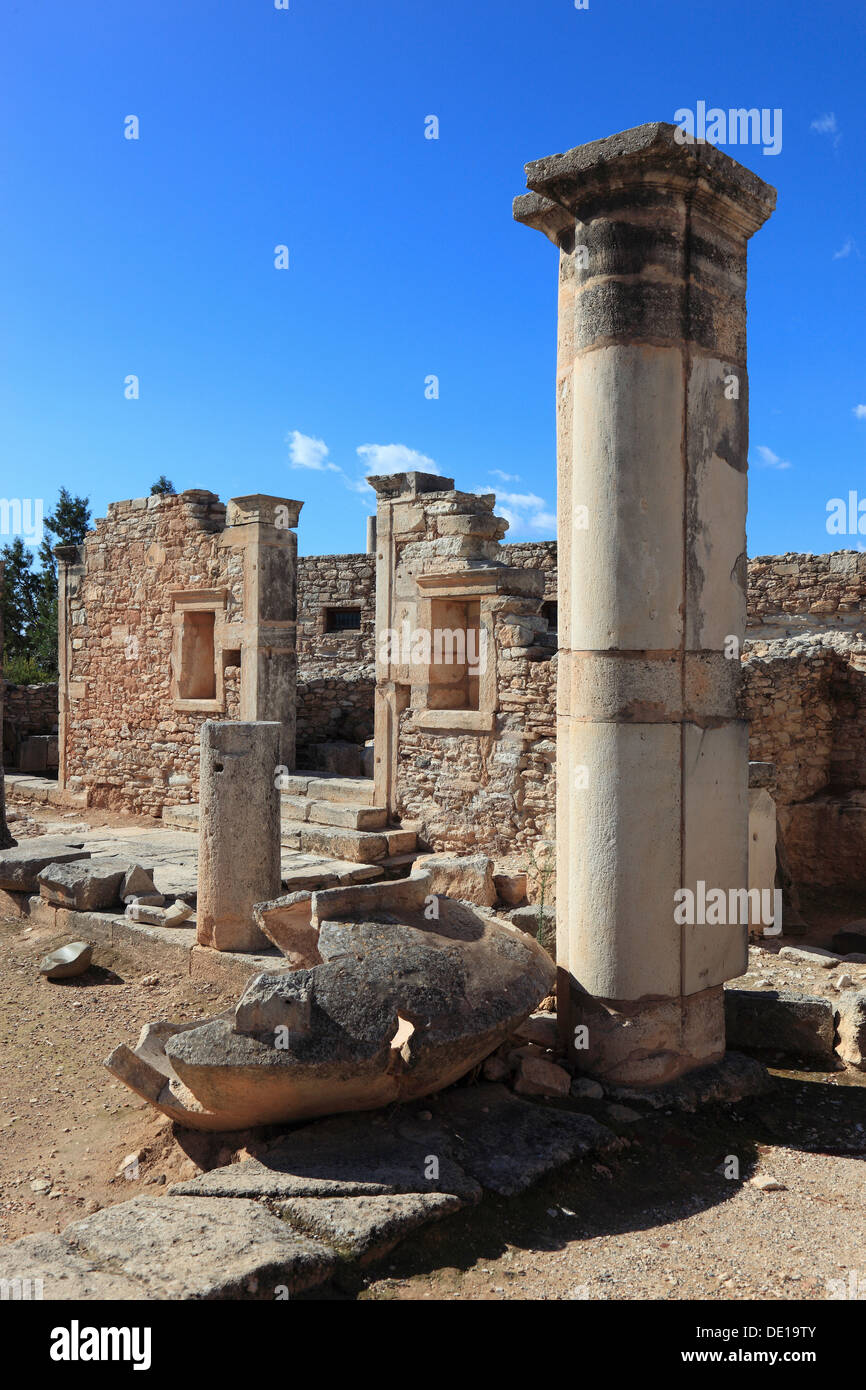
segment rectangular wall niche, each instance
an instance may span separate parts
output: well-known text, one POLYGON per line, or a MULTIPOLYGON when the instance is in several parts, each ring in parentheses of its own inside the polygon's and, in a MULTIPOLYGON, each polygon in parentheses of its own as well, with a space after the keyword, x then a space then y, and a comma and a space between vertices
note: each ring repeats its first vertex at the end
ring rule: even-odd
POLYGON ((176 591, 172 596, 173 609, 172 696, 174 707, 209 713, 221 712, 224 707, 223 671, 226 664, 221 652, 226 596, 224 591, 176 591))
POLYGON ((428 691, 429 708, 443 710, 479 710, 480 600, 431 599, 431 660, 428 691))
POLYGON ((211 611, 189 611, 183 613, 181 636, 181 665, 178 680, 178 695, 181 700, 214 700, 216 696, 216 680, 214 635, 215 613, 211 611))

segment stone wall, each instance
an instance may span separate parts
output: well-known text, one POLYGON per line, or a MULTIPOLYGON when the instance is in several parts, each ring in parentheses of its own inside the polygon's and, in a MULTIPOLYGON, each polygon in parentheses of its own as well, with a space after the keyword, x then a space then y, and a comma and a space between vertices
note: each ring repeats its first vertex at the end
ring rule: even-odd
POLYGON ((295 525, 299 504, 261 497, 235 499, 226 506, 211 492, 192 489, 180 495, 135 499, 111 504, 80 547, 59 547, 60 782, 72 790, 87 789, 88 804, 159 816, 163 807, 197 800, 201 726, 206 719, 245 718, 278 719, 292 760, 294 741, 295 525), (289 519, 274 520, 278 502, 289 519))
POLYGON ((755 640, 746 644, 743 711, 750 724, 750 755, 753 760, 772 762, 775 768, 773 793, 793 875, 799 884, 866 886, 866 638, 845 632, 807 633, 793 639, 755 640))
POLYGON ((8 768, 18 767, 18 752, 22 740, 32 734, 49 734, 56 732, 58 724, 58 686, 56 682, 30 685, 5 684, 3 723, 3 760, 8 768))
POLYGON ((750 560, 748 566, 748 627, 758 635, 768 638, 792 636, 805 630, 813 631, 853 629, 863 624, 866 611, 866 552, 847 550, 818 555, 807 553, 788 553, 778 556, 761 556, 750 560))
POLYGON ((320 746, 327 743, 343 741, 361 744, 372 737, 375 672, 375 555, 346 554, 304 557, 298 560, 298 622, 297 765, 303 769, 321 766, 320 746), (359 627, 341 630, 334 614, 357 610, 359 627))

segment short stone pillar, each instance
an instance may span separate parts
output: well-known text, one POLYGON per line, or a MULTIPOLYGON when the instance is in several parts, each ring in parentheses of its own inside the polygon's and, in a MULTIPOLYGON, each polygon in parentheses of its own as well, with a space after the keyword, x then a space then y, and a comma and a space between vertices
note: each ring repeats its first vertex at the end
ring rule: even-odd
POLYGON ((526 165, 530 193, 515 200, 515 218, 544 232, 560 252, 559 347, 556 391, 559 497, 559 655, 557 738, 557 899, 558 1009, 564 1036, 579 1066, 614 1083, 652 1086, 719 1058, 725 1052, 722 983, 747 967, 747 920, 705 921, 703 891, 745 892, 748 885, 748 729, 735 704, 745 626, 747 409, 745 302, 747 241, 773 211, 775 192, 712 145, 679 143, 674 126, 654 123, 526 165))
POLYGON ((200 798, 197 921, 197 942, 223 951, 255 951, 271 946, 253 920, 253 904, 273 900, 281 893, 280 812, 276 770, 280 762, 281 723, 274 722, 204 721, 201 731, 200 798))
POLYGON ((375 556, 377 547, 377 517, 374 515, 366 517, 366 554, 375 556))

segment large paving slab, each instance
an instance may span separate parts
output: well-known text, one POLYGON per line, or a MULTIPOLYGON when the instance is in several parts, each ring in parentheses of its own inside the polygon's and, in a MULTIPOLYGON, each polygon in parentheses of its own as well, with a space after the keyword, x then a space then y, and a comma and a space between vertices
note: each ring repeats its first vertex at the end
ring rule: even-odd
POLYGON ((602 1152, 618 1143, 613 1133, 589 1115, 521 1100, 500 1084, 455 1088, 429 1100, 430 1121, 411 1119, 398 1123, 401 1135, 422 1139, 430 1152, 445 1152, 484 1189, 503 1196, 515 1195, 570 1161, 591 1153, 602 1152))
POLYGON ((412 1231, 461 1209, 464 1204, 457 1195, 441 1193, 407 1193, 380 1196, 328 1197, 305 1197, 289 1199, 276 1204, 281 1216, 300 1232, 311 1236, 332 1246, 342 1258, 366 1263, 384 1256, 412 1231))
POLYGON ((66 1228, 62 1236, 72 1251, 139 1284, 145 1292, 140 1296, 153 1298, 220 1299, 251 1297, 273 1298, 276 1286, 285 1286, 291 1295, 327 1280, 336 1260, 331 1248, 300 1233, 253 1201, 232 1199, 218 1203, 169 1196, 140 1198, 104 1209, 66 1228))
POLYGON ((41 1297, 46 1301, 109 1300, 136 1300, 145 1296, 142 1285, 124 1275, 102 1269, 94 1260, 73 1250, 63 1236, 56 1234, 40 1233, 23 1237, 0 1247, 0 1279, 13 1283, 17 1280, 41 1280, 41 1297))
POLYGON ((372 1196, 405 1193, 449 1193, 471 1203, 481 1199, 481 1187, 447 1156, 400 1134, 393 1121, 384 1118, 384 1112, 365 1112, 324 1120, 299 1129, 275 1141, 264 1156, 223 1167, 171 1187, 172 1194, 207 1197, 266 1197, 271 1198, 372 1196), (437 1160, 438 1174, 431 1177, 430 1156, 437 1160))
POLYGON ((70 862, 90 858, 90 848, 86 845, 84 836, 77 836, 73 839, 41 836, 23 840, 16 846, 0 851, 0 888, 7 891, 22 892, 38 892, 38 874, 50 864, 70 862))

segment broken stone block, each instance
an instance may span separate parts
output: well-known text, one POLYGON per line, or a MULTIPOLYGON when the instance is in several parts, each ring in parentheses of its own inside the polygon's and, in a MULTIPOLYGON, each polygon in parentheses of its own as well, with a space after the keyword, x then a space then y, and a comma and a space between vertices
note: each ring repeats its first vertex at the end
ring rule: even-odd
POLYGON ((527 895, 527 873, 494 873, 494 883, 499 901, 508 906, 518 906, 525 903, 527 895))
MULTIPOLYGON (((232 1018, 224 1016, 165 1033, 144 1058, 142 1050, 117 1049, 107 1063, 112 1072, 173 1119, 192 1128, 229 1130, 350 1110, 370 1109, 435 1093, 467 1073, 507 1039, 552 987, 556 975, 552 961, 537 943, 492 914, 446 898, 438 898, 439 918, 429 922, 422 908, 322 921, 318 943, 324 963, 310 968, 262 974, 249 984, 232 1018), (322 942, 331 933, 334 958, 329 959, 322 942)), ((326 899, 359 890, 347 889, 316 895, 326 899)))
POLYGON ((130 897, 140 898, 158 894, 150 872, 137 864, 130 867, 123 879, 120 895, 124 900, 130 897))
POLYGON ((546 1049, 555 1049, 558 1041, 557 1019, 555 1014, 535 1012, 515 1031, 515 1035, 529 1043, 534 1043, 546 1049))
POLYGON ((128 920, 141 925, 160 926, 166 926, 166 910, 160 907, 145 905, 139 901, 135 901, 127 905, 125 915, 128 920))
POLYGON ((604 1096, 604 1090, 601 1084, 592 1078, 585 1076, 574 1077, 571 1086, 571 1095, 577 1099, 594 1100, 601 1100, 604 1096))
POLYGON ((779 958, 817 965, 828 970, 838 963, 838 956, 821 948, 804 946, 799 948, 784 946, 778 952, 779 958))
POLYGON ((846 1065, 866 1070, 866 991, 860 990, 846 994, 840 1001, 836 1017, 839 1040, 837 1051, 840 1057, 846 1065))
POLYGON ((469 902, 482 907, 491 907, 497 902, 497 892, 494 881, 492 861, 484 855, 465 856, 430 855, 418 857, 415 867, 429 877, 430 884, 429 893, 446 895, 450 898, 469 902))
POLYGON ((120 890, 126 871, 124 865, 115 859, 90 859, 48 864, 37 876, 41 898, 57 906, 80 911, 99 911, 113 907, 118 903, 120 890))
POLYGON ((262 974, 254 978, 245 989, 235 1009, 235 1031, 240 1034, 261 1035, 274 1033, 279 1027, 295 1034, 309 1032, 313 993, 306 971, 284 976, 262 974))
POLYGON ((556 908, 552 906, 525 905, 514 909, 506 914, 509 921, 522 930, 534 936, 538 936, 539 931, 555 933, 556 923, 556 908))
POLYGON ((178 899, 166 909, 164 920, 164 925, 168 927, 174 927, 179 926, 188 921, 194 914, 194 909, 187 903, 180 899, 178 899))
POLYGON ((23 841, 15 847, 0 850, 0 888, 7 891, 35 893, 39 891, 38 874, 49 865, 90 859, 90 852, 84 850, 81 843, 76 844, 58 837, 36 837, 23 841))
POLYGON ((523 1057, 520 1061, 514 1085, 515 1092, 524 1095, 555 1096, 567 1096, 570 1092, 572 1078, 565 1069, 543 1058, 531 1057, 523 1057))
POLYGON ((322 962, 317 946, 319 931, 312 921, 313 894, 309 891, 296 891, 271 902, 254 905, 253 914, 256 922, 263 934, 286 956, 287 964, 293 968, 311 967, 322 962))
POLYGON ((56 980, 74 977, 85 973, 91 964, 93 948, 89 943, 78 941, 61 946, 46 956, 40 961, 38 969, 40 974, 50 980, 56 980))
POLYGON ((726 989, 724 993, 726 1036, 728 1047, 749 1052, 777 1051, 794 1058, 807 1058, 829 1063, 834 1062, 834 1012, 832 1003, 826 998, 773 991, 758 991, 726 989))

